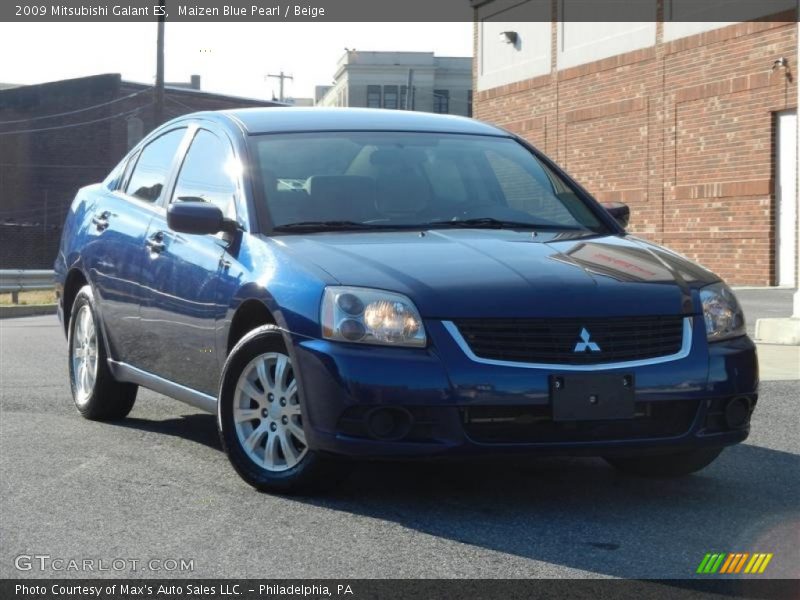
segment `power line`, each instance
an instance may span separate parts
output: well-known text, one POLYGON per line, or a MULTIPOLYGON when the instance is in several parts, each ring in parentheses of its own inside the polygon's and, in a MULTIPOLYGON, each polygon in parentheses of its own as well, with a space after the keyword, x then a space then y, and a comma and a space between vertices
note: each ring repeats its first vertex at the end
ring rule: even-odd
POLYGON ((30 218, 48 213, 53 212, 54 208, 47 208, 43 205, 38 207, 26 209, 16 209, 0 211, 0 219, 5 218, 30 218))
POLYGON ((9 218, 30 218, 55 212, 61 209, 51 203, 50 205, 42 204, 36 206, 25 208, 21 208, 0 210, 0 219, 9 218))
POLYGON ((20 208, 12 209, 8 209, 0 210, 0 215, 17 214, 23 213, 26 214, 37 214, 42 212, 44 208, 42 205, 37 207, 20 208))
POLYGON ((166 99, 168 101, 175 103, 175 104, 194 112, 196 112, 198 108, 191 107, 175 99, 170 96, 167 96, 166 99))
POLYGON ((27 163, 0 163, 0 167, 31 168, 59 168, 72 169, 85 168, 92 169, 101 168, 97 165, 62 164, 49 164, 27 163))
POLYGON ((119 113, 105 117, 77 123, 34 129, 10 131, 0 132, 0 136, 26 134, 43 132, 47 131, 64 129, 72 127, 77 127, 96 123, 113 119, 119 118, 133 114, 152 105, 153 101, 149 103, 126 112, 119 113))
POLYGON ((40 120, 53 118, 81 113, 96 109, 138 96, 150 90, 147 88, 137 92, 103 103, 70 111, 15 120, 0 121, 0 125, 2 125, 40 120))

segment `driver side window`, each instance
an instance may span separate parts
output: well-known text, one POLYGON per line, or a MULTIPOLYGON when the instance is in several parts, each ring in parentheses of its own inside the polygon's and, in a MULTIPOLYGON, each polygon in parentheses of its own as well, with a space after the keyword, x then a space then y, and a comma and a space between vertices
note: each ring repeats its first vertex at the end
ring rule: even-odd
POLYGON ((186 132, 186 128, 178 128, 170 131, 160 136, 151 142, 140 152, 126 189, 127 194, 147 203, 157 203, 160 199, 174 160, 176 151, 186 132))
POLYGON ((235 162, 229 143, 208 130, 199 128, 190 146, 180 169, 171 201, 176 202, 197 201, 213 203, 221 209, 225 217, 235 219, 236 215, 235 201, 236 189, 235 162))

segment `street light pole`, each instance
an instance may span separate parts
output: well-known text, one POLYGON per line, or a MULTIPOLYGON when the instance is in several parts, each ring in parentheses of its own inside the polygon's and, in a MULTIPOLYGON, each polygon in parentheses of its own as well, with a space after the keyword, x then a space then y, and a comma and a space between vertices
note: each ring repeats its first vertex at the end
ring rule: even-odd
POLYGON ((158 18, 157 31, 157 44, 156 77, 154 95, 154 107, 153 111, 154 119, 153 128, 158 127, 164 120, 164 52, 165 0, 159 0, 159 5, 161 8, 158 18))

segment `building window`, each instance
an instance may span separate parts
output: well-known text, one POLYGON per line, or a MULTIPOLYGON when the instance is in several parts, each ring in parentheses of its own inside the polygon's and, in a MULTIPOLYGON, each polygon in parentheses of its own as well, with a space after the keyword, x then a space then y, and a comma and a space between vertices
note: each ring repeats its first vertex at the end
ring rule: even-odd
POLYGON ((445 114, 449 113, 449 90, 434 90, 434 95, 433 112, 445 114))
POLYGON ((381 86, 375 85, 368 85, 367 88, 367 107, 372 108, 381 108, 381 86))
POLYGON ((388 85, 383 87, 383 107, 387 109, 398 109, 398 86, 394 85, 388 85))
POLYGON ((467 95, 467 116, 472 118, 473 114, 473 92, 472 90, 468 90, 467 95))
POLYGON ((403 85, 400 91, 400 108, 413 110, 415 109, 415 88, 412 87, 412 90, 410 106, 406 107, 407 90, 407 86, 403 85))

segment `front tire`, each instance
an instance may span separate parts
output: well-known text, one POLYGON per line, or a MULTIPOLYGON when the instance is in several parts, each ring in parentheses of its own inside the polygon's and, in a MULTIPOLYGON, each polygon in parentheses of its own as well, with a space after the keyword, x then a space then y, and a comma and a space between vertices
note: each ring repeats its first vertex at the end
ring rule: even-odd
POLYGON ((303 493, 325 489, 337 481, 341 473, 340 465, 312 450, 307 444, 303 422, 303 399, 298 388, 296 369, 286 348, 281 332, 274 325, 264 325, 246 335, 231 352, 223 369, 219 399, 219 431, 222 444, 235 470, 248 483, 260 491, 284 493, 303 493))
POLYGON ((109 369, 103 336, 91 287, 87 285, 79 290, 73 303, 68 331, 69 363, 69 375, 71 391, 75 405, 81 415, 89 420, 115 420, 125 418, 133 407, 139 386, 129 383, 122 383, 115 380, 109 369))
POLYGON ((636 476, 644 477, 665 478, 686 476, 701 470, 710 464, 717 458, 724 448, 720 447, 708 447, 654 455, 624 456, 611 456, 605 457, 606 461, 621 472, 636 476))

